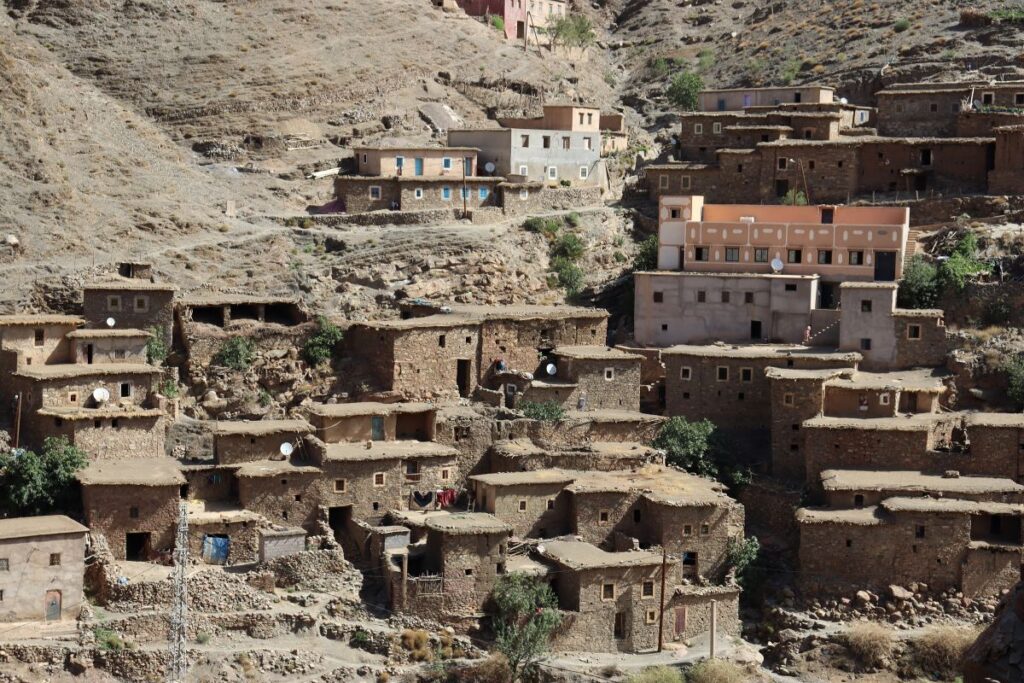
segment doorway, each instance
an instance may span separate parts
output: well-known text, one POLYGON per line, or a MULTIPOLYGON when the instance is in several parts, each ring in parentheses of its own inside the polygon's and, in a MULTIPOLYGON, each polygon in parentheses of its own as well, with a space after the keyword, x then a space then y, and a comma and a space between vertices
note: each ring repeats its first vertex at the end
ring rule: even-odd
POLYGON ((818 308, 825 309, 832 309, 836 308, 835 292, 834 285, 827 283, 819 283, 818 294, 818 308))
POLYGON ((352 506, 340 506, 338 507, 332 507, 328 508, 328 522, 334 536, 335 540, 340 542, 346 534, 347 526, 352 516, 352 506))
POLYGON ((517 21, 516 35, 517 39, 522 39, 526 36, 525 22, 521 21, 517 21))
POLYGON ((879 251, 875 253, 875 259, 874 280, 879 281, 894 281, 896 278, 896 252, 892 251, 879 251))
POLYGON ((86 354, 87 364, 92 365, 94 362, 94 344, 86 344, 86 354))
POLYGON ((468 397, 470 388, 470 373, 471 361, 467 359, 458 359, 456 371, 457 377, 456 377, 459 395, 463 397, 468 397))
POLYGON ((125 558, 129 561, 148 561, 151 553, 151 533, 147 532, 128 532, 125 538, 125 558))
POLYGON ((789 181, 785 179, 777 179, 775 185, 776 197, 785 197, 789 191, 789 181))
POLYGON ((384 416, 376 415, 371 416, 371 440, 376 441, 381 441, 385 439, 385 423, 384 416))
POLYGON ((674 630, 676 638, 682 637, 685 634, 687 626, 687 606, 681 606, 675 608, 675 626, 674 630))
POLYGON ((762 322, 758 320, 750 320, 750 340, 762 340, 762 322))
POLYGON ((61 619, 62 607, 62 593, 58 590, 48 590, 45 595, 44 608, 46 621, 57 621, 61 619))

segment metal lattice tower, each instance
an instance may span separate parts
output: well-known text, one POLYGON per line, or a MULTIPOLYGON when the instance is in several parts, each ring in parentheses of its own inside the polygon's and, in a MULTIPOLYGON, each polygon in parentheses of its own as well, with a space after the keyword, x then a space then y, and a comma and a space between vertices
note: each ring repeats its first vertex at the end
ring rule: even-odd
POLYGON ((187 587, 186 583, 188 563, 188 533, 187 502, 181 501, 179 505, 179 515, 174 556, 174 601, 172 607, 170 632, 169 636, 171 660, 167 679, 169 683, 184 683, 187 672, 186 643, 187 621, 187 587))

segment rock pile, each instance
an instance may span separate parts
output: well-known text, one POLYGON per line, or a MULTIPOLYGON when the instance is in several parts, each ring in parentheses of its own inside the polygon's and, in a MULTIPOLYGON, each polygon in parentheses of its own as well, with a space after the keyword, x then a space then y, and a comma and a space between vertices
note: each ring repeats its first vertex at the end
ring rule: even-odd
POLYGON ((809 616, 828 621, 846 621, 862 619, 892 623, 896 629, 904 629, 951 621, 971 621, 979 623, 988 621, 998 602, 998 598, 983 598, 973 599, 965 596, 962 592, 951 589, 937 593, 930 592, 928 585, 921 583, 913 583, 906 587, 891 585, 880 595, 867 590, 858 591, 852 598, 844 597, 837 600, 811 600, 807 610, 809 616))

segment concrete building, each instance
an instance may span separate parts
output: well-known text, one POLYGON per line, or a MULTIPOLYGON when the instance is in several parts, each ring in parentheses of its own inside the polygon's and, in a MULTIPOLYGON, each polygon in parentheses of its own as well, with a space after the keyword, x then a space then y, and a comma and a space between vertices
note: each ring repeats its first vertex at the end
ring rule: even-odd
POLYGON ((83 584, 87 528, 63 515, 0 519, 0 622, 25 621, 57 621, 76 618, 84 601, 83 584))

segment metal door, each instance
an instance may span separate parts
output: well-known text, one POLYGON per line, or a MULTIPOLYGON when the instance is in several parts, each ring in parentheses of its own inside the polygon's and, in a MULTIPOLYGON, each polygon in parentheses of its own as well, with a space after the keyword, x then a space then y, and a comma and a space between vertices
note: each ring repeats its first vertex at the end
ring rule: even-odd
POLYGON ((60 620, 62 609, 62 596, 60 591, 54 590, 48 590, 45 595, 45 617, 46 621, 53 621, 60 620))
POLYGON ((896 278, 896 252, 892 251, 876 251, 874 255, 875 257, 875 266, 874 279, 877 281, 894 281, 896 278))
POLYGON ((371 416, 371 439, 374 441, 384 440, 385 436, 385 424, 383 416, 371 416))
POLYGON ((415 175, 420 176, 424 175, 424 158, 416 158, 414 163, 415 171, 415 175))

